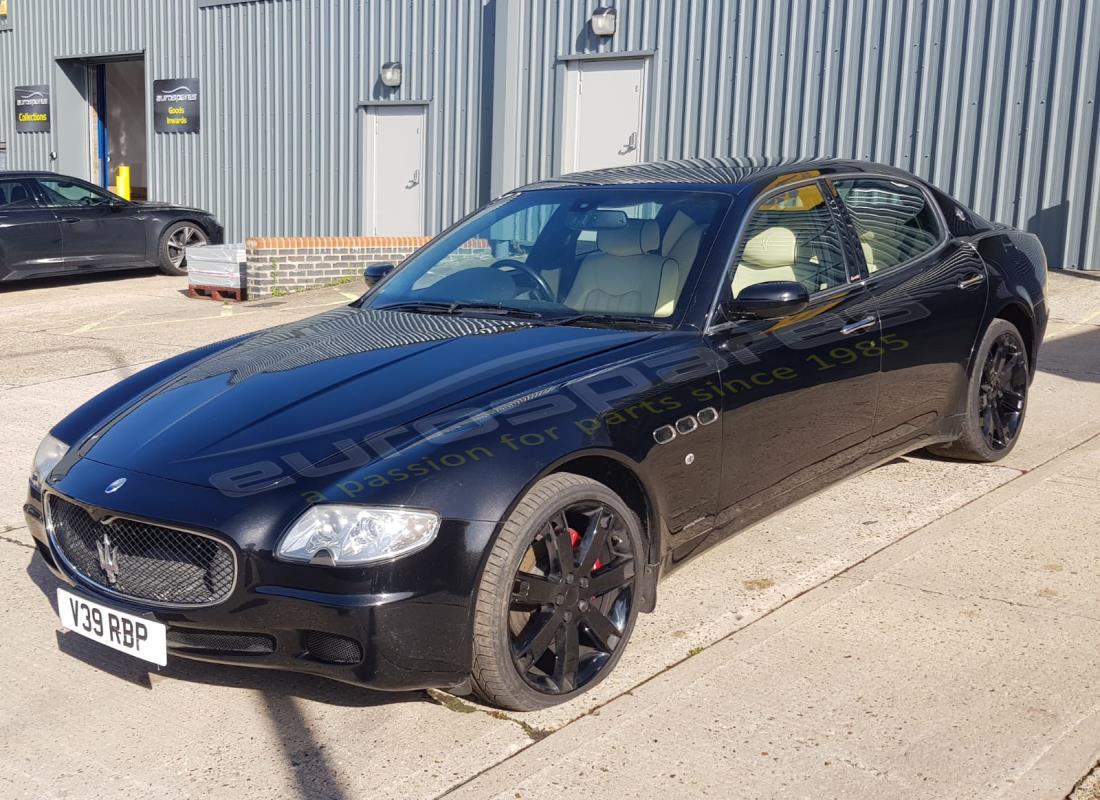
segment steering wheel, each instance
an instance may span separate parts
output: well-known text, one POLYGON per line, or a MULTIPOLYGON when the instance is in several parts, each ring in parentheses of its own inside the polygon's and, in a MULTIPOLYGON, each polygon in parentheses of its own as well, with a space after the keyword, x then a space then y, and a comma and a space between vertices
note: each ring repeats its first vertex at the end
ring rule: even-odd
POLYGON ((556 301, 553 291, 540 275, 524 263, 515 259, 505 258, 492 263, 491 268, 504 271, 508 268, 521 272, 530 278, 533 284, 533 289, 537 289, 542 296, 536 299, 552 302, 556 301))

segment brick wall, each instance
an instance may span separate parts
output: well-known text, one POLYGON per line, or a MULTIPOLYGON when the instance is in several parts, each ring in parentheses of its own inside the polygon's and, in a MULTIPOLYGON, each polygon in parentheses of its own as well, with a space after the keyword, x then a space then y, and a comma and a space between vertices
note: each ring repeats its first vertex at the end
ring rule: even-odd
POLYGON ((246 277, 247 297, 251 300, 283 295, 295 291, 340 283, 350 278, 359 278, 367 266, 374 263, 398 263, 429 240, 429 237, 412 237, 374 236, 370 237, 253 237, 246 240, 246 277))

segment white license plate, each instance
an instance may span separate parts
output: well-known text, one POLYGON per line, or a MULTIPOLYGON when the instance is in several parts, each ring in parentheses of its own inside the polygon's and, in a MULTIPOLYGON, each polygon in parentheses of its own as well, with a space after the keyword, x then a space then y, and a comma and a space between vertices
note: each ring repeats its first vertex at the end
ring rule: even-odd
POLYGON ((166 628, 164 624, 125 613, 86 599, 59 588, 57 592, 58 609, 62 626, 66 629, 125 653, 162 666, 167 663, 166 628))

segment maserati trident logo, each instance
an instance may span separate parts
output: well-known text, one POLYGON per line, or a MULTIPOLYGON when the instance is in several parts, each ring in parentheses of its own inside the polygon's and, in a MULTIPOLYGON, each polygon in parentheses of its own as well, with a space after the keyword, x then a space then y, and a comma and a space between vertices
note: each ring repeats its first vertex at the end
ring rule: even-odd
POLYGON ((104 489, 104 493, 111 494, 119 490, 128 480, 124 478, 119 478, 113 481, 104 489))
POLYGON ((97 544, 97 549, 99 565, 106 577, 109 584, 113 585, 117 583, 118 573, 118 547, 112 544, 108 534, 104 533, 101 540, 97 544))

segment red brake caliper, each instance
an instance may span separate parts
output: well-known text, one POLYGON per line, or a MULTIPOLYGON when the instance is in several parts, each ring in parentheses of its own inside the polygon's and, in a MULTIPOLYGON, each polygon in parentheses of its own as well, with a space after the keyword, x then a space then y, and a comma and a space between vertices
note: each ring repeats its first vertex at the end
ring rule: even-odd
MULTIPOLYGON (((571 527, 569 529, 571 545, 574 551, 578 549, 582 538, 580 533, 571 527)), ((596 571, 602 566, 601 560, 597 558, 591 571, 594 573, 596 571)))

